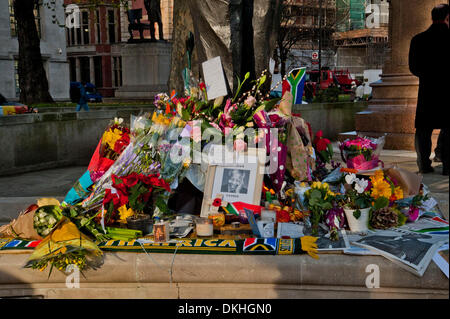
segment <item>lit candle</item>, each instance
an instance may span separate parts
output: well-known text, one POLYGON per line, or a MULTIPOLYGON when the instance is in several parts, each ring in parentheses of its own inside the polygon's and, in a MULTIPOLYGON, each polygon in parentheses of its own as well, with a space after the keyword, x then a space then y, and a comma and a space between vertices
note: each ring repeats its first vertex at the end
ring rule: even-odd
POLYGON ((196 222, 196 231, 198 236, 213 236, 213 227, 212 220, 205 218, 198 218, 196 222))

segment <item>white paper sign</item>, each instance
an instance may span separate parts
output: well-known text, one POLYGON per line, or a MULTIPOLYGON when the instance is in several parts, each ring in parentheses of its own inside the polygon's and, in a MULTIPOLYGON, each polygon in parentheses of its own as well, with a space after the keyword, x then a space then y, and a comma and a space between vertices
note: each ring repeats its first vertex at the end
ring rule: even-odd
POLYGON ((225 96, 229 93, 228 92, 224 72, 223 70, 220 56, 219 56, 202 63, 203 72, 207 93, 209 101, 218 97, 225 96))
POLYGON ((291 238, 299 238, 303 236, 303 225, 296 224, 290 223, 284 223, 278 222, 278 227, 277 238, 280 238, 284 236, 287 236, 291 238))

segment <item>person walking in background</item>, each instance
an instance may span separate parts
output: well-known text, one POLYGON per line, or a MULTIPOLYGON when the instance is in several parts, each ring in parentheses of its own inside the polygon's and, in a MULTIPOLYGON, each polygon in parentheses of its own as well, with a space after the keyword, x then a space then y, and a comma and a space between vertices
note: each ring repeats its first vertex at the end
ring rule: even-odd
POLYGON ((80 94, 79 102, 78 103, 76 109, 77 112, 81 110, 81 108, 86 109, 84 110, 89 111, 89 108, 87 102, 88 100, 86 90, 86 86, 85 88, 86 82, 84 81, 82 81, 79 86, 80 94))
POLYGON ((432 9, 432 25, 425 31, 413 37, 411 41, 409 55, 409 66, 411 73, 419 78, 419 88, 415 122, 416 133, 415 134, 415 145, 417 156, 417 164, 419 168, 419 172, 423 174, 434 172, 432 167, 430 158, 432 146, 431 136, 434 129, 441 129, 442 135, 441 159, 443 164, 443 175, 449 175, 449 126, 448 118, 444 115, 448 106, 448 91, 450 87, 450 61, 449 56, 450 40, 449 17, 449 4, 441 4, 432 9))

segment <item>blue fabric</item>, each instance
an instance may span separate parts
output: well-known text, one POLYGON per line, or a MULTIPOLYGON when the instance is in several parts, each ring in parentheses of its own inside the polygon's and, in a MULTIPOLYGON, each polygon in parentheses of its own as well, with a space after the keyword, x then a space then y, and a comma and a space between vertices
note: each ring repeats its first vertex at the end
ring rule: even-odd
POLYGON ((93 185, 93 181, 91 180, 90 173, 89 171, 86 171, 69 191, 64 200, 65 203, 72 205, 77 203, 88 197, 90 193, 90 191, 88 191, 88 188, 93 185))

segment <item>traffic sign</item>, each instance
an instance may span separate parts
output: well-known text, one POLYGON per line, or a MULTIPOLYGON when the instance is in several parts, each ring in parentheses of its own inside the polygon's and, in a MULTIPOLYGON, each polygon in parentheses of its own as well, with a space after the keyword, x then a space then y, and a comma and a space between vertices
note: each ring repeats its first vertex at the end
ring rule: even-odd
POLYGON ((319 57, 319 56, 318 52, 313 52, 312 54, 312 58, 313 60, 317 60, 319 57))

